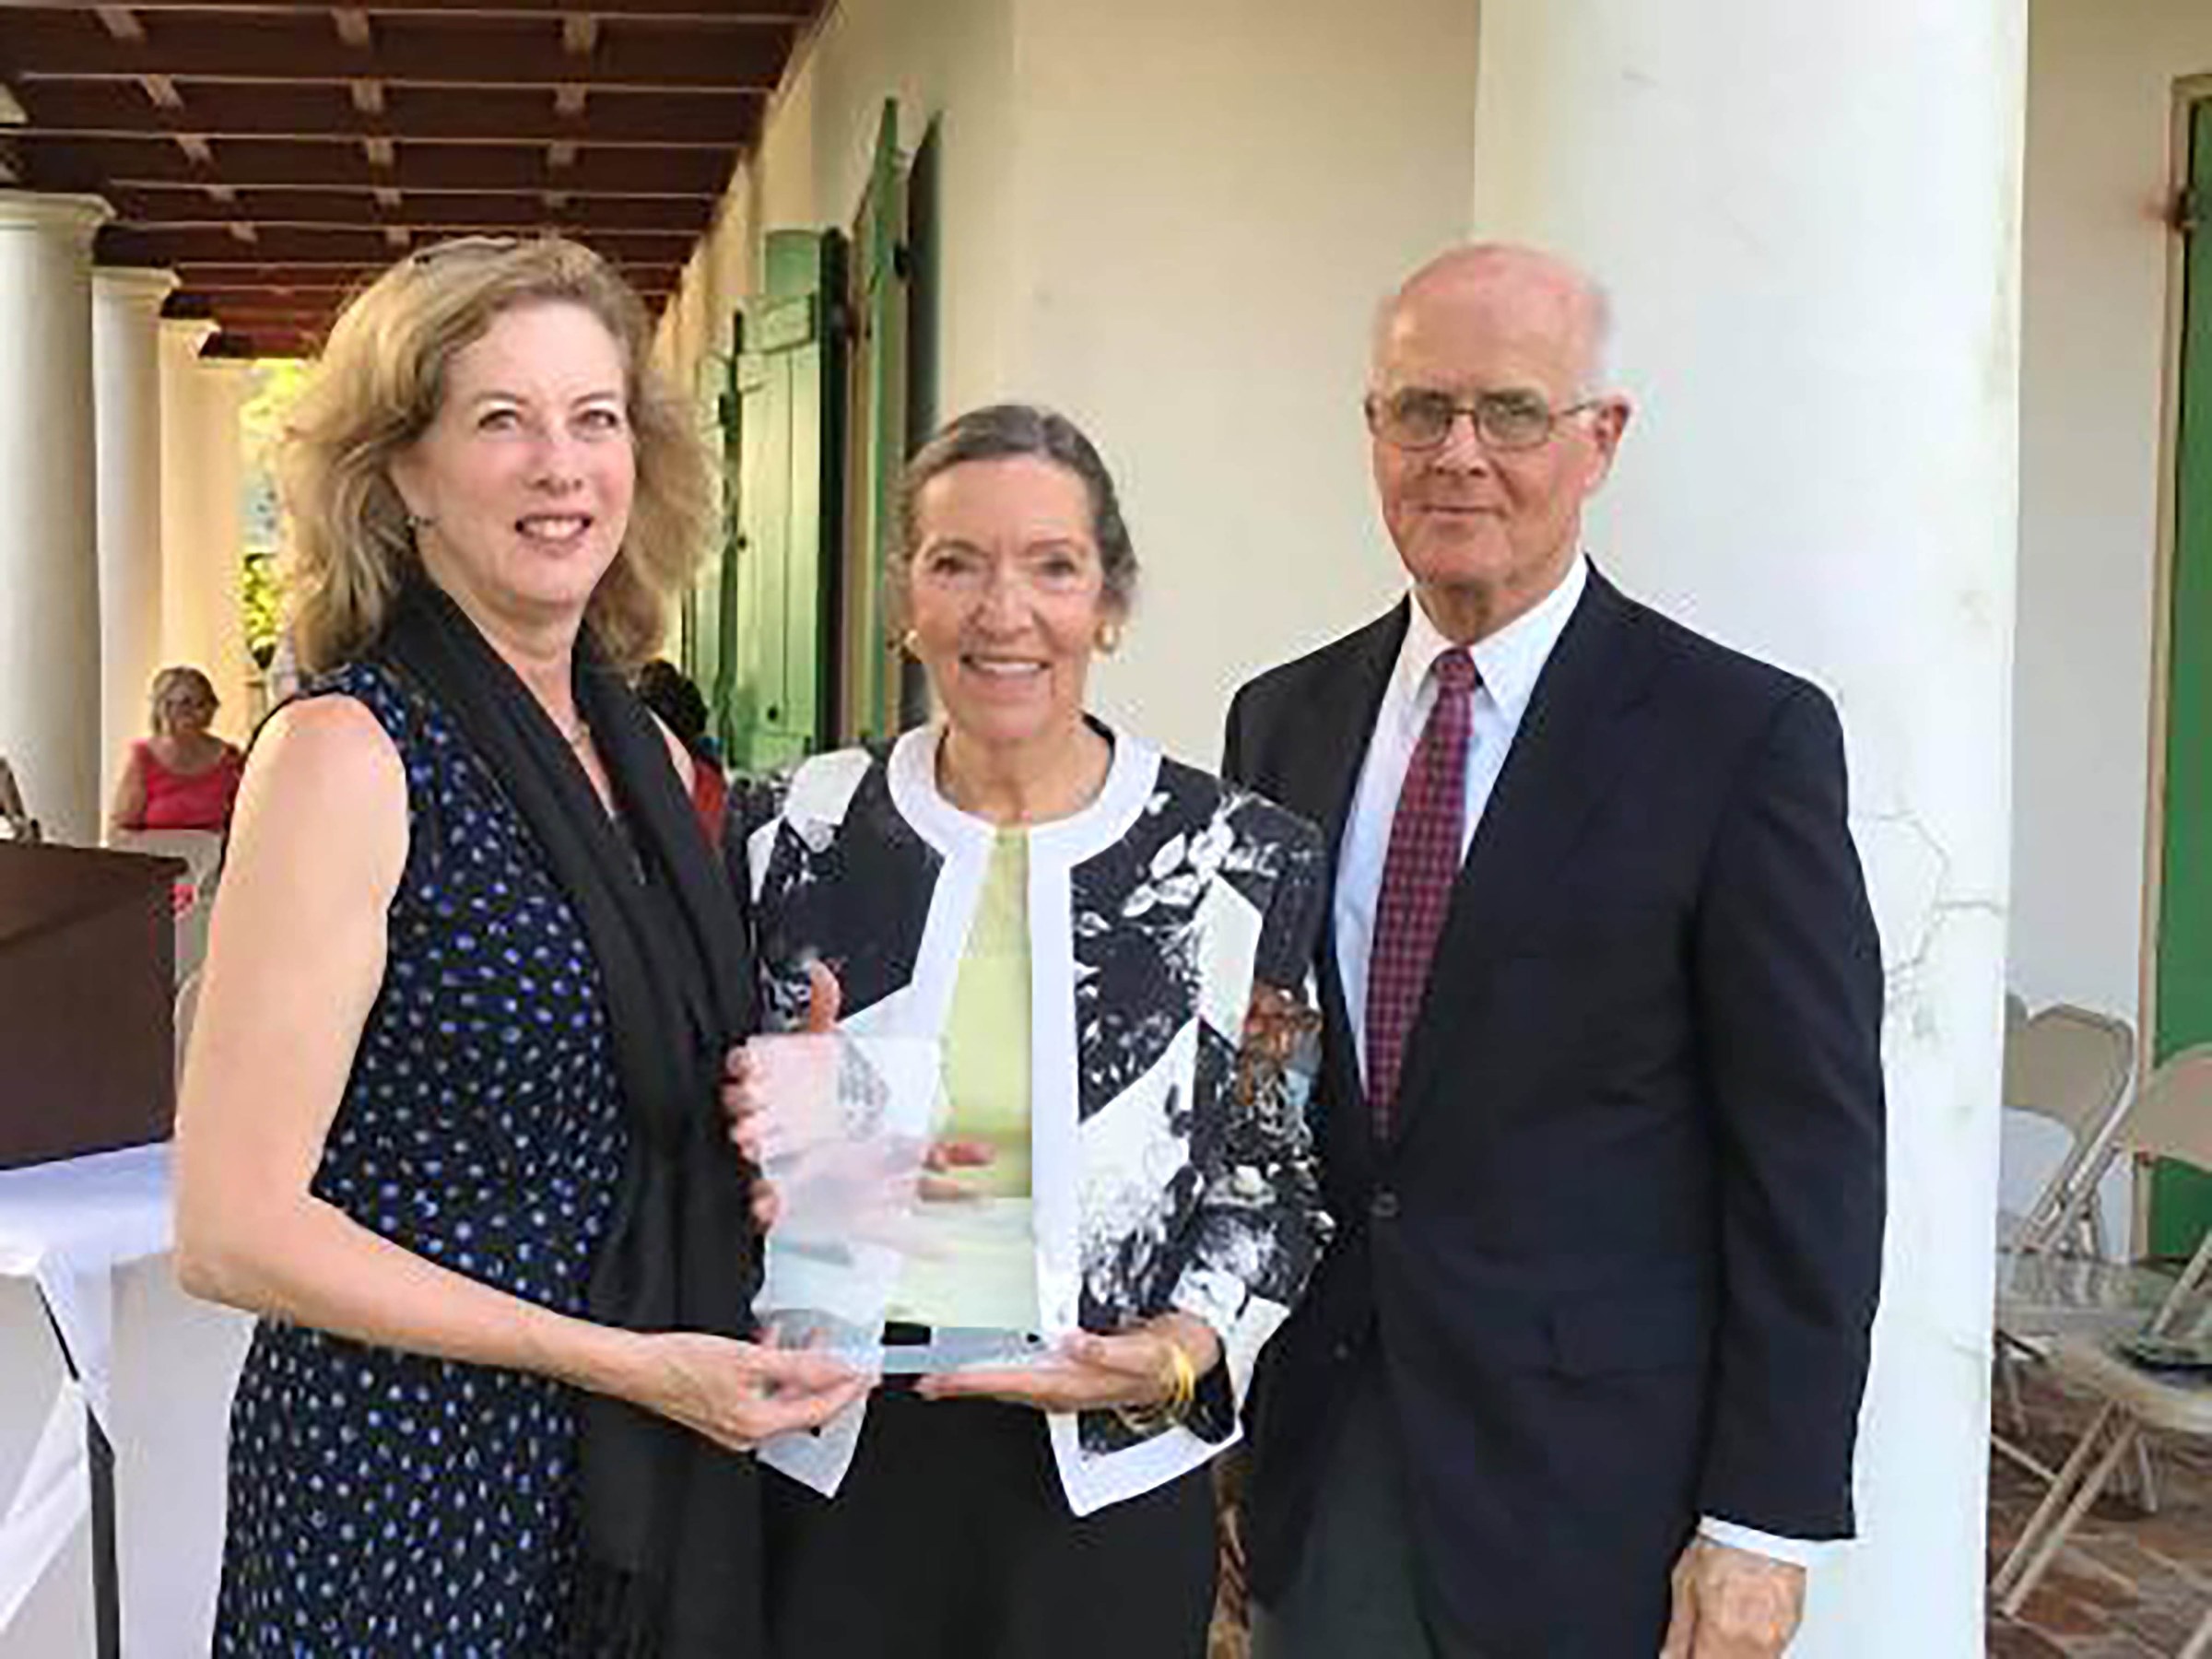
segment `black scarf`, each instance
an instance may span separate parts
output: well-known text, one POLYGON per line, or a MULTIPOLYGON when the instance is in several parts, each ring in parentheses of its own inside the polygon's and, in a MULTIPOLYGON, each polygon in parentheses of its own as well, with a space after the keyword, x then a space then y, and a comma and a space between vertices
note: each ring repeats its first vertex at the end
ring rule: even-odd
MULTIPOLYGON (((741 919, 655 724, 585 636, 578 641, 573 681, 576 701, 611 779, 628 841, 609 817, 572 749, 535 699, 444 592, 418 580, 403 596, 375 652, 447 710, 508 794, 579 917, 596 961, 629 1127, 627 1163, 587 1294, 591 1318, 632 1330, 687 1329, 748 1336, 759 1255, 743 1171, 724 1138, 714 1091, 724 1049, 752 1027, 751 970, 741 919)), ((585 1395, 580 1452, 582 1564, 569 1651, 591 1658, 751 1653, 760 1648, 758 1514, 754 1466, 663 1418, 606 1396, 585 1395)))

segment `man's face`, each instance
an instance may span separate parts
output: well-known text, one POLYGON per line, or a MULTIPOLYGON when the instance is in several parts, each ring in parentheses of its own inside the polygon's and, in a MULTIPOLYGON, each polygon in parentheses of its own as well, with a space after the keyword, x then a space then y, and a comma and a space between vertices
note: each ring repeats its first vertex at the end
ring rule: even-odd
MULTIPOLYGON (((1525 448, 1504 448, 1479 434, 1471 417, 1457 415, 1436 447, 1411 449, 1380 435, 1372 437, 1372 465, 1384 521, 1407 571, 1423 589, 1479 599, 1482 612, 1500 619, 1524 610, 1558 583, 1578 550, 1582 504, 1605 478, 1629 410, 1624 400, 1605 397, 1574 414, 1559 414, 1544 440, 1525 448)), ((1421 278, 1402 297, 1379 342, 1371 397, 1382 405, 1409 392, 1442 394, 1460 405, 1502 394, 1558 413, 1584 402, 1590 343, 1586 311, 1575 291, 1549 275, 1502 265, 1421 278)))

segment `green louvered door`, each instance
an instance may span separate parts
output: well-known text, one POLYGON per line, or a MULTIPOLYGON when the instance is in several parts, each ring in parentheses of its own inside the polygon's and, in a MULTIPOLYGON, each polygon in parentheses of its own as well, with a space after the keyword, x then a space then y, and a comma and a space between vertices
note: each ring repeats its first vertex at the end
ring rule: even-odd
MULTIPOLYGON (((2154 1060, 2212 1040, 2212 100, 2197 103, 2193 114, 2191 185, 2183 206, 2186 244, 2177 459, 2176 532, 2171 588, 2161 868, 2157 941, 2154 1060)), ((2159 1171, 2153 1191, 2151 1241, 2153 1253, 2181 1255, 2192 1251, 2212 1219, 2212 1179, 2178 1167, 2159 1171)))
POLYGON ((726 700, 731 764, 747 771, 771 770, 824 747, 829 689, 829 582, 841 539, 844 354, 834 305, 845 279, 842 239, 833 232, 777 230, 765 237, 763 290, 747 308, 745 345, 732 375, 737 446, 737 530, 733 544, 735 612, 726 700))
POLYGON ((733 667, 735 566, 731 552, 735 535, 736 409, 729 391, 731 362, 712 353, 701 364, 700 406, 706 439, 717 456, 717 519, 706 558, 702 561, 681 613, 681 666, 707 699, 710 733, 724 743, 728 735, 724 713, 733 667))
POLYGON ((853 308, 857 327, 853 369, 852 522, 841 586, 839 735, 845 742, 877 740, 900 729, 903 659, 885 608, 886 579, 896 527, 896 488, 907 452, 906 359, 908 314, 905 176, 899 149, 897 102, 888 100, 882 112, 870 178, 854 227, 853 308))

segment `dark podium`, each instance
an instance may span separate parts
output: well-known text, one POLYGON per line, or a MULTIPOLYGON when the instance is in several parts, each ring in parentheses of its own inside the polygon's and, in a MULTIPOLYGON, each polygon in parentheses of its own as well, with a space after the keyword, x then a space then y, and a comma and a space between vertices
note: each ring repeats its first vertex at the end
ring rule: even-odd
MULTIPOLYGON (((71 1158, 168 1138, 173 1121, 173 883, 186 868, 179 860, 33 843, 0 842, 0 1169, 71 1158)), ((113 1450, 100 1421, 88 1410, 96 1641, 99 1659, 119 1659, 120 1642, 113 1450)), ((78 1371, 56 1322, 53 1327, 72 1377, 78 1371)))
POLYGON ((167 1138, 173 1120, 173 882, 184 870, 178 860, 51 845, 0 842, 0 1170, 167 1138))

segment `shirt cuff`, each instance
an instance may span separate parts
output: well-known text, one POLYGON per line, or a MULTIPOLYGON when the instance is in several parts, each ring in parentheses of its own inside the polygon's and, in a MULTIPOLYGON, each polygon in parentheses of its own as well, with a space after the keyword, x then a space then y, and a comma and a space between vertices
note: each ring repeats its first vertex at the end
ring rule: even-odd
POLYGON ((1779 1536, 1757 1529, 1708 1516, 1700 1519, 1699 1535, 1719 1544, 1803 1568, 1810 1568, 1818 1561, 1826 1547, 1821 1542, 1779 1536))

